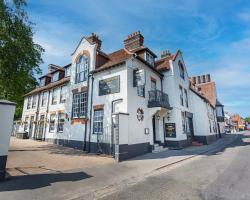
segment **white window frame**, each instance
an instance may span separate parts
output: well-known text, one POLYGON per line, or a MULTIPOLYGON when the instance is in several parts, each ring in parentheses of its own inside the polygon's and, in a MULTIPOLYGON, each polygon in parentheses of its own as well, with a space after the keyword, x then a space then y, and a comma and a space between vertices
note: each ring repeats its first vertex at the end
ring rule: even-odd
POLYGON ((60 94, 60 103, 65 103, 66 101, 67 87, 66 85, 62 86, 61 85, 60 94))
POLYGON ((55 89, 52 89, 52 94, 51 98, 52 96, 51 103, 52 105, 56 105, 57 103, 58 98, 58 94, 56 93, 58 93, 58 89, 57 88, 53 88, 55 89))
POLYGON ((48 93, 46 92, 48 91, 42 93, 41 106, 42 107, 44 107, 47 103, 48 93), (45 94, 46 94, 46 95, 45 96, 45 94))
POLYGON ((50 115, 49 128, 49 132, 55 132, 56 124, 56 114, 52 114, 50 115), (52 119, 52 115, 53 117, 55 119, 52 119), (53 127, 53 129, 51 128, 53 127), (53 126, 52 125, 53 123, 53 126))
POLYGON ((72 118, 85 118, 87 114, 87 92, 83 92, 74 94, 73 93, 72 110, 72 118))
POLYGON ((51 82, 55 82, 59 80, 59 72, 54 72, 56 73, 53 73, 52 77, 51 82))
POLYGON ((95 134, 102 135, 103 133, 103 126, 104 110, 102 109, 98 109, 100 110, 94 110, 93 123, 93 134, 95 134))
POLYGON ((81 55, 77 61, 76 66, 76 71, 75 82, 76 84, 87 80, 88 73, 89 67, 89 58, 87 56, 83 55, 82 56, 81 55))
POLYGON ((57 132, 63 132, 64 130, 65 115, 65 113, 58 113, 58 119, 57 128, 57 132))

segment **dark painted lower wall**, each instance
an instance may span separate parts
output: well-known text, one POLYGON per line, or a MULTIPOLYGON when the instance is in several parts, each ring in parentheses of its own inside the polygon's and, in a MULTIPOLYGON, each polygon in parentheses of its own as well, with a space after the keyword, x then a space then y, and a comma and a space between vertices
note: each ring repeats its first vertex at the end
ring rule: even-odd
POLYGON ((194 136, 194 140, 195 140, 206 145, 210 144, 215 141, 217 140, 217 136, 215 135, 210 135, 206 136, 194 136))
POLYGON ((5 156, 0 156, 0 181, 3 181, 5 178, 6 169, 7 155, 3 155, 5 156))
POLYGON ((84 142, 82 141, 71 140, 61 139, 46 138, 45 141, 51 143, 64 146, 76 149, 83 150, 84 148, 84 142))
POLYGON ((174 141, 166 140, 165 145, 165 146, 170 147, 179 148, 183 148, 191 145, 191 139, 188 139, 184 140, 174 141))
POLYGON ((145 154, 151 152, 152 152, 152 145, 151 147, 150 143, 139 143, 137 144, 130 144, 132 145, 127 144, 123 144, 119 145, 119 161, 121 161, 134 157, 145 154))

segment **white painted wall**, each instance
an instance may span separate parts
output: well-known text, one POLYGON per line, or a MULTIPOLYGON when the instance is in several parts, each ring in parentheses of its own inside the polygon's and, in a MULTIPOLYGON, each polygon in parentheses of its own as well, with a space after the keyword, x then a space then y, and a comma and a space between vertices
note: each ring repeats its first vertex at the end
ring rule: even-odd
POLYGON ((15 105, 4 104, 0 102, 0 140, 0 156, 3 156, 8 155, 9 144, 10 140, 11 133, 13 125, 13 121, 15 110, 15 105))

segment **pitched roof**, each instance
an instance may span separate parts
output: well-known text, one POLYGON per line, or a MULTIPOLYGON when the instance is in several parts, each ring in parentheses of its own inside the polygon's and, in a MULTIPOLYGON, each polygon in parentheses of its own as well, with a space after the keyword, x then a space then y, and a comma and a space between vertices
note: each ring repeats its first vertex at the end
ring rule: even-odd
POLYGON ((45 86, 37 88, 26 94, 23 96, 26 96, 36 93, 46 90, 50 89, 54 87, 56 87, 60 85, 64 85, 63 84, 68 82, 70 81, 70 77, 65 77, 67 78, 63 78, 55 82, 53 82, 45 86))
POLYGON ((216 106, 224 106, 217 98, 216 100, 216 106))
POLYGON ((127 50, 121 49, 119 50, 118 50, 112 53, 108 54, 107 53, 108 60, 107 62, 96 69, 95 68, 94 72, 104 71, 102 70, 108 69, 116 65, 120 64, 124 62, 129 58, 133 57, 133 56, 132 52, 131 54, 126 51, 127 50))

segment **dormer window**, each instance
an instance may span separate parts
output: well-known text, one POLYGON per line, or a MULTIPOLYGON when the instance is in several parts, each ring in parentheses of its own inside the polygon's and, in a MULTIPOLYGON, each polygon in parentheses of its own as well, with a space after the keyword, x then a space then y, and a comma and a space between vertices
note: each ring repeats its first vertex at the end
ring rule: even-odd
POLYGON ((147 61, 150 65, 154 66, 154 56, 152 55, 147 51, 145 53, 145 57, 146 63, 147 61))
POLYGON ((67 67, 66 69, 65 67, 65 77, 69 77, 71 74, 71 67, 67 67))
POLYGON ((179 68, 180 77, 184 80, 185 78, 185 74, 184 67, 181 61, 178 62, 179 68))
POLYGON ((53 82, 58 81, 59 77, 59 72, 55 72, 52 76, 52 78, 51 82, 53 82))
POLYGON ((88 74, 88 69, 89 61, 87 57, 85 56, 81 56, 78 60, 76 64, 76 83, 80 83, 81 82, 86 81, 88 74))
POLYGON ((41 78, 43 79, 40 79, 40 87, 43 87, 45 84, 45 78, 41 78))

